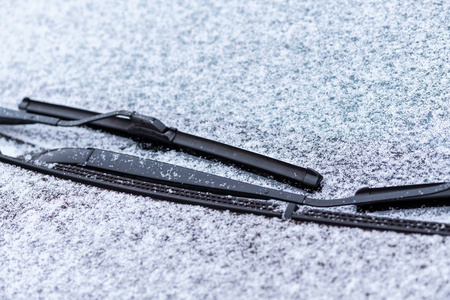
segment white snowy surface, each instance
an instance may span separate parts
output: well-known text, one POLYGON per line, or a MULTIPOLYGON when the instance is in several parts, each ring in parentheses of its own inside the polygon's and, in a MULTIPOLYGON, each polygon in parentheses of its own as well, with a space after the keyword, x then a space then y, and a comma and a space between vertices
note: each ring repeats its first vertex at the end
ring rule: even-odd
MULTIPOLYGON (((120 109, 134 110, 151 115, 180 130, 224 142, 319 171, 324 177, 324 187, 317 197, 330 198, 352 195, 358 187, 450 181, 450 7, 448 1, 241 1, 4 1, 0 2, 0 106, 14 109, 24 96, 103 112, 120 109)), ((90 187, 0 164, 0 299, 112 298, 201 299, 267 298, 290 299, 450 299, 450 240, 445 237, 414 235, 307 224, 213 210, 207 208, 177 204, 90 187)), ((17 144, 0 137, 0 150, 11 156, 56 147, 94 147, 147 157, 263 185, 278 186, 272 182, 229 167, 173 151, 144 150, 133 141, 84 128, 62 129, 36 125, 0 126, 0 132, 37 145, 17 144)), ((431 208, 383 213, 379 215, 450 223, 450 208, 431 208)))

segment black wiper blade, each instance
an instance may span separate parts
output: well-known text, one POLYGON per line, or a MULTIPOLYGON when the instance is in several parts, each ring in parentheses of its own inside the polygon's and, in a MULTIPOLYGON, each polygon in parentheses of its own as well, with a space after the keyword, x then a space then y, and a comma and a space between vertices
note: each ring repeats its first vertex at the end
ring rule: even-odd
POLYGON ((114 174, 119 174, 131 178, 142 179, 171 186, 185 188, 193 190, 240 197, 248 197, 258 199, 277 199, 283 201, 301 204, 304 198, 302 195, 267 188, 191 169, 163 162, 148 159, 144 159, 129 155, 104 150, 94 149, 80 149, 69 148, 65 149, 49 150, 34 156, 33 160, 38 162, 53 163, 83 166, 83 167, 114 174))
MULTIPOLYGON (((429 205, 438 202, 442 205, 448 205, 450 198, 450 182, 383 188, 366 188, 358 190, 354 196, 338 199, 315 199, 305 195, 262 187, 165 163, 142 159, 133 156, 96 149, 57 149, 34 155, 31 159, 13 158, 0 153, 0 161, 58 177, 104 188, 187 204, 193 204, 245 213, 251 213, 274 217, 334 225, 415 233, 450 235, 450 224, 394 219, 313 209, 301 210, 301 206, 325 208, 340 206, 354 205, 361 209, 398 206, 406 208, 411 203, 429 205), (283 207, 276 203, 285 203, 283 207)), ((118 111, 105 114, 92 113, 73 119, 4 109, 0 109, 0 124, 29 124, 38 123, 56 126, 75 126, 86 125, 165 142, 175 141, 179 132, 162 124, 159 120, 127 111, 118 111)), ((48 106, 64 110, 87 112, 80 110, 26 99, 27 106, 31 103, 37 103, 41 109, 48 106)), ((180 134, 192 142, 198 139, 206 143, 221 144, 186 134, 180 134)), ((235 148, 222 144, 226 149, 235 148)), ((259 154, 250 153, 255 158, 259 154)))
POLYGON ((25 98, 19 106, 20 109, 26 111, 29 115, 24 119, 25 123, 30 121, 31 116, 44 116, 57 119, 56 124, 50 124, 56 120, 50 119, 47 124, 57 126, 77 126, 84 125, 115 133, 124 134, 145 142, 156 142, 202 156, 213 157, 226 163, 230 163, 255 173, 266 176, 271 176, 275 179, 298 186, 314 189, 319 187, 323 177, 318 172, 311 169, 297 166, 249 151, 225 144, 182 132, 174 128, 168 127, 157 119, 132 112, 120 111, 105 114, 33 100, 25 98))
POLYGON ((51 150, 37 155, 33 159, 41 162, 77 165, 110 173, 119 174, 135 178, 143 178, 150 181, 178 187, 219 194, 266 200, 276 200, 298 205, 317 207, 332 207, 353 205, 360 206, 371 205, 383 203, 398 203, 412 201, 427 201, 431 199, 437 199, 450 200, 450 182, 370 189, 366 188, 356 192, 354 196, 338 199, 315 199, 299 194, 259 186, 175 165, 108 151, 95 149, 72 149, 65 149, 51 150))
MULTIPOLYGON (((197 190, 260 199, 275 199, 299 205, 305 205, 315 207, 329 207, 351 205, 355 205, 362 209, 373 210, 377 207, 392 206, 415 202, 428 204, 439 201, 446 203, 450 197, 449 183, 380 188, 372 189, 367 188, 361 189, 353 196, 345 198, 328 200, 316 199, 296 194, 265 188, 172 165, 147 160, 145 164, 140 160, 123 154, 113 153, 98 150, 94 151, 75 149, 65 149, 67 150, 50 151, 40 155, 39 159, 46 162, 69 163, 82 165, 100 169, 104 171, 130 174, 134 176, 145 176, 149 179, 173 185, 179 185, 193 188, 197 190), (156 176, 159 174, 167 174, 166 177, 156 176), (98 159, 92 161, 93 157, 98 159)), ((95 114, 79 120, 69 121, 51 117, 10 110, 2 108, 0 112, 0 123, 7 124, 39 123, 57 126, 76 126, 98 122, 109 122, 108 126, 122 127, 116 125, 120 122, 129 122, 124 128, 128 129, 143 125, 142 131, 157 131, 172 140, 176 139, 176 131, 169 129, 159 121, 151 117, 142 116, 133 112, 123 111, 118 111, 105 114, 95 114), (110 120, 118 116, 124 116, 130 119, 117 118, 110 120)), ((34 103, 41 108, 54 105, 26 99, 27 107, 34 103)), ((233 147, 196 137, 194 138, 205 141, 213 148, 216 144, 229 148, 233 147)), ((62 107, 63 109, 72 111, 72 108, 62 107)), ((252 155, 259 155, 238 149, 252 155)), ((274 161, 278 164, 283 162, 274 161)), ((262 157, 266 160, 270 158, 262 157)))
POLYGON ((391 201, 402 201, 411 198, 418 199, 424 196, 425 201, 430 196, 450 200, 450 183, 428 185, 410 186, 402 191, 402 187, 396 188, 377 189, 376 194, 362 193, 349 198, 329 200, 312 199, 300 194, 290 193, 254 185, 168 164, 103 150, 91 149, 59 149, 47 151, 36 155, 30 159, 14 158, 0 154, 0 161, 58 177, 103 188, 186 204, 200 205, 218 209, 223 209, 243 213, 250 213, 299 221, 380 230, 388 230, 411 233, 450 235, 450 225, 441 223, 387 218, 314 209, 299 209, 300 206, 311 206, 328 207, 354 204, 358 205, 391 201))

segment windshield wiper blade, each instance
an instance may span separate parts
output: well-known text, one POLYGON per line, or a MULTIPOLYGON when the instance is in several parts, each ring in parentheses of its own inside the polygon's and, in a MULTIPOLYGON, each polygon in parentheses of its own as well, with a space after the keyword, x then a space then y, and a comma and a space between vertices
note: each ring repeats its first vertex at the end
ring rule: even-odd
POLYGON ((195 170, 175 165, 113 152, 95 149, 78 149, 68 148, 48 151, 35 156, 34 160, 47 163, 59 163, 77 165, 111 173, 120 173, 124 175, 180 187, 219 194, 267 200, 277 200, 289 203, 314 207, 332 207, 353 205, 360 206, 383 203, 397 203, 411 201, 426 201, 432 199, 441 199, 450 200, 450 182, 370 189, 366 188, 358 190, 353 197, 327 200, 310 198, 304 195, 259 186, 195 170))
MULTIPOLYGON (((176 174, 188 174, 182 178, 177 179, 175 175, 168 175, 170 179, 170 184, 180 184, 184 186, 192 186, 197 190, 204 190, 217 193, 260 199, 275 199, 291 203, 316 207, 327 207, 351 205, 355 205, 362 209, 373 210, 378 208, 395 206, 400 204, 405 205, 415 202, 419 204, 428 200, 427 204, 443 200, 445 205, 449 197, 448 183, 371 189, 367 188, 359 190, 354 196, 340 199, 327 200, 317 199, 291 193, 263 188, 221 177, 214 177, 213 175, 161 163, 159 168, 154 161, 145 171, 148 176, 151 168, 167 174, 169 170, 177 170, 176 174), (214 182, 218 183, 222 188, 213 185, 214 182)), ((0 124, 20 124, 39 123, 57 126, 77 126, 89 124, 98 126, 98 122, 104 122, 105 128, 126 131, 131 134, 136 131, 135 127, 141 127, 138 132, 150 131, 153 138, 155 130, 165 136, 165 140, 174 140, 180 132, 166 127, 159 120, 127 111, 117 111, 105 114, 98 114, 68 107, 40 102, 24 98, 20 108, 42 113, 51 111, 58 117, 48 116, 0 108, 0 124), (83 118, 76 120, 62 120, 60 116, 67 118, 69 112, 83 118), (128 119, 116 118, 119 116, 128 117, 128 119)), ((53 162, 70 162, 74 156, 82 160, 87 152, 78 149, 72 150, 51 151, 40 158, 48 162, 52 159, 57 159, 53 162)), ((117 153, 108 157, 112 159, 116 157, 126 157, 126 164, 116 160, 110 165, 116 169, 108 169, 103 171, 129 173, 133 174, 139 167, 135 169, 129 167, 130 162, 137 160, 117 153)), ((224 149, 234 149, 234 147, 197 137, 193 137, 208 144, 213 148, 218 145, 224 149)), ((261 156, 263 160, 274 161, 277 165, 285 163, 261 156)), ((260 155, 243 150, 237 149, 254 157, 260 155)), ((164 178, 150 178, 154 180, 164 181, 164 178)), ((87 166, 88 162, 76 162, 87 166)), ((103 155, 108 152, 102 151, 103 155)), ((96 169, 101 167, 97 164, 96 169)), ((102 166, 108 164, 103 162, 102 166)))
POLYGON ((413 186, 367 189, 358 192, 352 197, 331 200, 313 199, 304 195, 254 185, 174 165, 98 149, 56 149, 37 154, 30 158, 14 158, 0 154, 0 161, 58 177, 103 188, 186 204, 200 205, 218 209, 224 209, 241 213, 251 213, 280 218, 334 225, 414 233, 450 235, 450 225, 441 223, 396 219, 314 209, 300 210, 300 206, 319 207, 328 207, 352 205, 366 205, 390 202, 395 203, 412 200, 425 202, 434 198, 439 198, 448 202, 450 198, 450 183, 439 183, 413 186))
MULTIPOLYGON (((353 205, 363 210, 398 206, 407 207, 410 203, 428 205, 433 205, 437 200, 442 205, 448 205, 450 198, 450 182, 383 188, 365 188, 358 190, 354 196, 338 199, 316 199, 300 194, 258 186, 165 163, 142 159, 133 156, 96 149, 58 149, 46 151, 35 155, 30 159, 9 157, 0 153, 0 161, 50 175, 108 189, 182 203, 200 205, 243 213, 251 213, 274 217, 334 225, 415 233, 450 235, 450 224, 378 217, 367 215, 353 214, 309 208, 305 210, 299 207, 313 207, 324 208, 353 205)), ((0 124, 29 124, 38 123, 56 126, 78 126, 86 124, 96 126, 103 121, 101 129, 114 130, 126 128, 140 127, 139 131, 150 130, 165 134, 168 139, 175 138, 170 136, 172 131, 156 119, 125 111, 118 111, 106 114, 95 113, 72 120, 65 118, 4 109, 0 109, 0 124)), ((55 106, 71 111, 75 109, 59 106, 55 106)), ((50 105, 53 109, 55 105, 43 103, 44 106, 50 105)))
MULTIPOLYGON (((79 126, 84 125, 114 133, 122 134, 146 142, 156 142, 197 155, 215 158, 223 162, 232 164, 257 174, 265 176, 270 176, 277 180, 297 186, 315 189, 319 187, 323 177, 316 171, 309 168, 304 168, 239 148, 183 132, 165 125, 158 119, 133 112, 119 111, 105 114, 33 100, 26 97, 18 107, 27 113, 22 115, 16 111, 14 116, 9 119, 10 124, 18 124, 41 123, 56 126, 79 126)), ((0 122, 7 123, 8 119, 0 116, 0 122)), ((7 115, 7 111, 3 110, 3 115, 7 115)))

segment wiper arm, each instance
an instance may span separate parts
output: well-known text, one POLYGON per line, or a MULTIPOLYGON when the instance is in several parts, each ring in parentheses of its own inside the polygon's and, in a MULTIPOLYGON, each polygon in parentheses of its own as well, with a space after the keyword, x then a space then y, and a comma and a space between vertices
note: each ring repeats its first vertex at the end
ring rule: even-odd
POLYGON ((304 168, 239 148, 179 131, 174 128, 168 127, 155 118, 128 111, 118 111, 105 114, 59 105, 52 104, 25 98, 18 107, 28 113, 6 110, 0 111, 0 123, 7 124, 22 124, 39 123, 57 126, 79 126, 83 125, 111 132, 124 134, 145 142, 156 142, 182 149, 197 155, 214 157, 224 162, 233 164, 260 175, 271 176, 275 179, 299 186, 314 189, 319 187, 323 177, 317 172, 309 168, 304 168), (8 114, 13 115, 8 119, 8 114))

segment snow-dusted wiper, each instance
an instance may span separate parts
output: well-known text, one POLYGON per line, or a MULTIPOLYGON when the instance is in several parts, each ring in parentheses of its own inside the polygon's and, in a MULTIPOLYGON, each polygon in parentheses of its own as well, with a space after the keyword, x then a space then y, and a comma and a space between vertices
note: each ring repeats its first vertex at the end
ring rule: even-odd
POLYGON ((313 189, 319 188, 322 178, 319 173, 309 168, 304 168, 239 148, 183 132, 165 125, 158 119, 133 112, 125 111, 119 111, 103 114, 90 111, 33 100, 26 97, 18 107, 23 111, 16 111, 4 109, 0 109, 0 124, 22 124, 39 123, 57 126, 79 126, 84 125, 105 130, 109 132, 122 134, 146 142, 157 142, 201 156, 212 157, 264 176, 271 176, 278 180, 302 187, 313 189))
POLYGON ((450 201, 450 183, 438 183, 409 186, 368 189, 359 190, 354 196, 333 200, 318 199, 300 194, 259 186, 190 169, 170 164, 97 149, 70 149, 51 150, 26 158, 15 158, 0 154, 0 161, 50 175, 103 188, 186 204, 198 205, 244 213, 250 213, 268 216, 333 225, 355 227, 370 229, 429 234, 450 235, 450 224, 376 217, 365 214, 352 214, 312 208, 322 208, 353 205, 364 207, 371 205, 398 205, 412 202, 426 204, 438 201, 445 205, 450 201), (299 207, 314 207, 306 210, 299 207))
MULTIPOLYGON (((381 188, 364 188, 357 191, 354 196, 337 199, 318 199, 299 193, 295 193, 259 186, 174 165, 98 149, 59 149, 42 152, 31 157, 11 157, 0 153, 0 161, 22 167, 42 173, 104 188, 182 203, 200 205, 243 213, 251 213, 294 220, 372 229, 431 234, 450 235, 450 225, 438 223, 375 217, 364 214, 352 214, 316 209, 301 210, 300 207, 326 208, 352 205, 364 210, 375 210, 379 208, 394 207, 441 206, 450 204, 450 182, 381 188)), ((219 152, 232 149, 249 156, 253 164, 257 164, 257 158, 274 162, 271 167, 286 164, 263 156, 187 134, 168 128, 156 119, 125 111, 118 111, 106 114, 98 114, 77 109, 24 99, 21 109, 35 110, 35 113, 4 109, 0 109, 0 124, 29 124, 38 123, 59 126, 72 126, 89 125, 146 138, 157 136, 157 140, 167 140, 174 142, 179 134, 182 140, 198 140, 212 150, 217 147, 219 152), (69 120, 69 115, 77 120, 69 120)), ((313 171, 305 169, 302 181, 313 171)), ((289 165, 289 171, 297 167, 289 165)), ((318 183, 322 177, 316 174, 318 183)))
POLYGON ((115 174, 119 173, 134 178, 144 178, 152 182, 157 182, 176 187, 183 187, 191 190, 208 192, 216 194, 267 200, 277 200, 289 203, 314 207, 331 207, 352 205, 363 206, 381 204, 399 204, 403 202, 437 200, 450 200, 450 182, 380 188, 365 188, 358 190, 354 196, 345 198, 328 200, 318 199, 295 193, 263 187, 175 165, 108 151, 95 149, 75 149, 71 148, 47 151, 34 157, 34 161, 75 165, 115 174))

